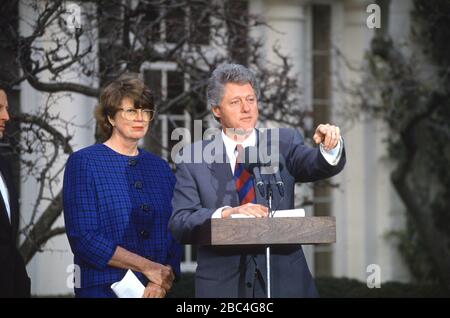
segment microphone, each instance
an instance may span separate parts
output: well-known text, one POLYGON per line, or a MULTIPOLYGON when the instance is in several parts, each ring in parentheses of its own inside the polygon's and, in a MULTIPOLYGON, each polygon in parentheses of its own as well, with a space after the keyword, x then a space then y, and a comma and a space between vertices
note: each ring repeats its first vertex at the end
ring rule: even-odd
POLYGON ((244 159, 244 168, 255 177, 255 182, 259 192, 262 197, 264 198, 266 197, 265 184, 261 176, 260 169, 261 163, 259 159, 259 155, 257 149, 257 147, 253 147, 251 146, 244 149, 245 153, 244 159), (255 157, 254 159, 255 155, 256 153, 256 159, 255 157))
POLYGON ((275 179, 276 183, 280 196, 280 197, 284 197, 285 192, 284 183, 281 178, 280 172, 280 168, 279 167, 275 173, 275 179))
POLYGON ((256 186, 258 189, 262 197, 265 198, 265 188, 264 183, 262 180, 262 178, 260 172, 260 168, 259 166, 255 166, 254 168, 253 166, 253 175, 255 176, 256 186))
POLYGON ((280 196, 280 197, 284 197, 285 193, 285 190, 284 183, 281 178, 280 171, 282 167, 279 162, 275 162, 271 160, 272 159, 266 157, 264 157, 262 153, 257 155, 261 155, 258 159, 262 158, 262 162, 258 160, 259 167, 263 167, 274 176, 276 185, 278 189, 280 196))

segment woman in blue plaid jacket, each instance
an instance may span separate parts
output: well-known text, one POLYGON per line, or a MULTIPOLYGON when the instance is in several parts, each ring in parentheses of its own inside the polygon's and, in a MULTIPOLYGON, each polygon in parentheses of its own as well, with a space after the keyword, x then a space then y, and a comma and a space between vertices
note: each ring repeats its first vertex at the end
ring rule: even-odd
POLYGON ((116 297, 111 289, 111 284, 122 279, 128 269, 133 270, 142 283, 146 286, 143 297, 164 297, 171 287, 175 276, 179 274, 181 249, 169 233, 167 225, 172 211, 171 201, 175 179, 169 165, 162 159, 137 147, 137 143, 145 135, 154 116, 153 95, 140 79, 132 75, 124 75, 105 87, 101 94, 99 104, 96 109, 97 126, 105 136, 105 142, 85 148, 74 153, 69 157, 64 174, 63 195, 64 215, 67 235, 74 255, 75 269, 75 297, 116 297))

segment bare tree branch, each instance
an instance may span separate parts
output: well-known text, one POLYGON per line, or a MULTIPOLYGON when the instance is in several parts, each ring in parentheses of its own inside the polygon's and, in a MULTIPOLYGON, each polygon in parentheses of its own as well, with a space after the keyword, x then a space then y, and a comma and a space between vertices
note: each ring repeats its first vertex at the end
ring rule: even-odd
POLYGON ((50 238, 58 234, 64 233, 63 230, 52 231, 51 229, 54 223, 61 214, 62 210, 62 193, 60 192, 54 199, 50 205, 44 210, 42 214, 27 235, 25 240, 20 247, 20 252, 24 259, 25 263, 28 263, 32 258, 40 249, 43 244, 50 238))

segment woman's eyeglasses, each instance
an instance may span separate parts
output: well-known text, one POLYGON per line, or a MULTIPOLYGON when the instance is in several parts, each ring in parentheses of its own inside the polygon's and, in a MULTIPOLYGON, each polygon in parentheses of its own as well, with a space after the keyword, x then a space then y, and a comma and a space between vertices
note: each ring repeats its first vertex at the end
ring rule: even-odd
POLYGON ((120 111, 122 111, 123 118, 130 121, 133 121, 138 119, 139 114, 143 121, 148 122, 150 122, 154 117, 155 112, 153 110, 147 109, 136 109, 132 108, 126 109, 121 108, 120 111))

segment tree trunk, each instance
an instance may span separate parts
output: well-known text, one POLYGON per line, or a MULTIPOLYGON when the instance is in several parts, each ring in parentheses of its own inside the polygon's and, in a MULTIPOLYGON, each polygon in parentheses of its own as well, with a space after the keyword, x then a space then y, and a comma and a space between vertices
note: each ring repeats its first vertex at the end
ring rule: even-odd
POLYGON ((407 212, 412 220, 419 234, 420 239, 427 249, 427 253, 431 256, 431 262, 433 262, 438 269, 440 277, 446 286, 450 287, 450 257, 447 246, 449 245, 448 238, 443 233, 436 229, 433 216, 431 212, 431 207, 418 202, 416 193, 408 184, 408 172, 404 171, 403 166, 399 166, 391 175, 391 179, 394 186, 407 209, 407 212))
POLYGON ((26 264, 32 259, 36 252, 40 251, 42 243, 43 244, 52 237, 60 234, 65 233, 64 228, 51 229, 53 225, 57 218, 61 215, 62 211, 62 192, 60 192, 54 199, 52 202, 42 214, 38 220, 32 228, 27 237, 20 247, 20 252, 26 264))

